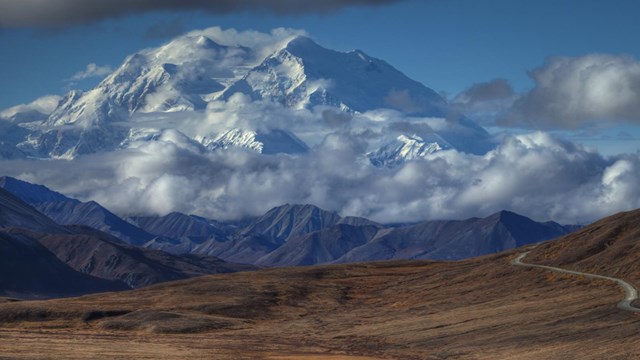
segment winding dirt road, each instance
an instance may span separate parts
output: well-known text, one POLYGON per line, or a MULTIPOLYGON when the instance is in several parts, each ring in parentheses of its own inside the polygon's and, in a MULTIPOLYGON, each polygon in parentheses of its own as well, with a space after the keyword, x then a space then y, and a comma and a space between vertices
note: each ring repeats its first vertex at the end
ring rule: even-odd
POLYGON ((632 302, 638 298, 638 290, 631 284, 621 279, 612 277, 569 270, 550 266, 525 263, 522 261, 529 253, 528 251, 521 254, 510 262, 512 265, 544 269, 561 273, 582 276, 589 278, 613 281, 623 288, 625 292, 625 298, 617 304, 618 309, 634 312, 640 312, 640 308, 632 306, 632 302))

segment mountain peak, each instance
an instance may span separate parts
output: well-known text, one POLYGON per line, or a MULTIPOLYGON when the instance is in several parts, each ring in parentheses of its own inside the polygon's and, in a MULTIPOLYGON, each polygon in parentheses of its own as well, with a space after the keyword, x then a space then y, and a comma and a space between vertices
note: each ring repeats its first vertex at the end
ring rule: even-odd
POLYGON ((514 238, 519 240, 518 246, 528 243, 540 242, 538 241, 549 239, 562 235, 559 231, 561 227, 554 223, 539 223, 525 216, 506 210, 502 210, 484 219, 494 224, 501 224, 514 238))
POLYGON ((400 134, 395 140, 384 145, 377 150, 368 154, 369 159, 374 166, 383 167, 395 167, 407 161, 422 159, 426 158, 431 154, 451 147, 446 142, 434 134, 431 135, 434 141, 427 141, 422 137, 415 134, 411 135, 400 134))
POLYGON ((342 219, 337 213, 324 210, 316 206, 308 204, 286 204, 271 209, 264 215, 256 219, 248 226, 243 231, 244 234, 266 234, 282 243, 286 242, 291 238, 303 234, 324 229, 332 226, 338 223, 342 219))
POLYGON ((501 210, 487 217, 486 219, 493 221, 497 223, 499 222, 504 224, 509 227, 514 226, 524 226, 535 222, 527 217, 513 212, 508 210, 501 210))
POLYGON ((491 217, 495 216, 501 219, 505 219, 522 218, 527 218, 523 216, 508 210, 501 210, 491 215, 491 217))
POLYGON ((209 38, 203 35, 201 35, 196 38, 196 44, 202 47, 210 47, 219 46, 219 45, 209 38))
POLYGON ((323 48, 319 45, 313 40, 310 37, 302 35, 299 35, 294 38, 290 40, 287 44, 286 48, 303 48, 316 47, 323 48))
POLYGON ((310 204, 298 204, 294 203, 294 204, 287 203, 273 208, 268 212, 275 211, 279 212, 286 211, 305 211, 320 212, 333 213, 323 209, 317 206, 310 204))
POLYGON ((248 149, 262 154, 269 155, 284 153, 289 154, 296 154, 305 153, 310 150, 307 145, 293 134, 285 130, 276 129, 272 129, 266 132, 259 132, 235 128, 219 134, 215 137, 203 137, 200 142, 209 150, 236 148, 248 149))
POLYGON ((18 227, 38 231, 54 233, 68 233, 69 231, 41 213, 18 197, 7 190, 0 188, 0 228, 5 228, 18 227))
POLYGON ((144 54, 153 62, 170 62, 179 65, 188 62, 203 60, 203 57, 211 56, 215 58, 217 52, 228 48, 227 46, 221 45, 209 38, 203 35, 186 35, 177 38, 158 48, 144 51, 144 54))
MULTIPOLYGON (((159 113, 196 112, 206 109, 209 103, 229 99, 238 92, 255 101, 271 101, 293 110, 312 109, 319 106, 331 107, 341 112, 360 113, 380 109, 393 109, 402 113, 424 117, 444 117, 452 111, 445 99, 433 90, 408 77, 384 61, 367 55, 361 50, 342 52, 323 47, 307 36, 302 35, 291 38, 274 52, 266 55, 260 45, 253 48, 218 43, 205 35, 191 33, 176 38, 157 48, 145 49, 127 57, 123 64, 92 89, 85 92, 71 92, 60 101, 56 109, 41 123, 24 129, 17 135, 4 132, 0 138, 0 146, 9 143, 9 152, 2 147, 0 153, 22 156, 71 159, 81 154, 121 150, 132 143, 128 136, 134 128, 138 130, 134 113, 154 114, 159 113)), ((288 153, 292 154, 305 153, 310 149, 301 141, 287 131, 269 130, 226 134, 223 142, 208 150, 237 144, 264 154, 288 153)), ((438 132, 439 140, 419 133, 426 144, 436 143, 440 147, 454 147, 458 150, 481 153, 484 148, 479 145, 489 141, 489 134, 474 123, 461 121, 448 123, 438 132)), ((213 134, 197 133, 190 137, 215 142, 213 134)), ((250 124, 246 128, 270 129, 276 124, 250 124)), ((28 119, 37 120, 47 115, 34 114, 28 119)), ((182 125, 175 124, 176 130, 183 131, 182 125)))
POLYGON ((280 52, 276 53, 276 57, 283 52, 287 53, 304 60, 313 62, 319 59, 321 60, 334 53, 338 54, 338 52, 323 47, 310 38, 309 37, 300 35, 290 40, 284 48, 280 52))

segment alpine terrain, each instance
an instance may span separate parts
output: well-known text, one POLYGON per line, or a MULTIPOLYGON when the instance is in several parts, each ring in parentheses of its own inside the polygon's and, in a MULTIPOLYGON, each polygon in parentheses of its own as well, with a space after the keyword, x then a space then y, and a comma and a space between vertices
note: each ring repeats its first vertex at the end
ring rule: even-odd
MULTIPOLYGON (((402 261, 272 269, 255 272, 217 275, 166 283, 131 291, 43 301, 0 301, 1 332, 5 340, 2 354, 10 357, 46 353, 50 356, 79 356, 91 352, 98 358, 146 356, 291 359, 347 359, 430 358, 489 359, 634 358, 640 349, 634 340, 640 323, 637 313, 616 307, 623 293, 615 282, 572 274, 561 274, 547 269, 518 266, 514 261, 527 252, 527 264, 545 264, 622 278, 631 283, 638 280, 632 264, 637 263, 638 251, 631 240, 638 234, 638 210, 611 216, 557 240, 483 257, 454 262, 402 261)), ((500 213, 495 218, 513 218, 514 214, 500 213)), ((353 243, 360 243, 354 233, 353 243)))
MULTIPOLYGON (((85 154, 137 148, 142 144, 160 140, 187 142, 203 153, 238 148, 265 154, 303 154, 320 141, 320 134, 309 135, 309 130, 320 125, 305 126, 296 129, 314 144, 309 145, 292 131, 236 109, 221 123, 208 121, 209 116, 238 101, 273 105, 289 112, 286 116, 297 117, 303 110, 341 113, 351 116, 384 109, 425 121, 415 129, 401 130, 375 142, 369 152, 372 163, 377 166, 393 166, 407 160, 415 160, 440 150, 452 148, 467 152, 484 153, 490 148, 490 137, 485 130, 457 112, 435 91, 409 78, 389 64, 359 51, 341 52, 324 48, 306 36, 293 37, 275 46, 265 57, 263 49, 218 44, 205 35, 187 34, 159 47, 145 50, 127 57, 122 65, 89 91, 71 91, 62 97, 55 109, 46 114, 31 109, 5 112, 3 116, 0 155, 11 158, 27 157, 72 159, 85 154)), ((340 128, 340 123, 333 123, 323 134, 340 128)))
MULTIPOLYGON (((426 221, 414 224, 383 225, 364 218, 348 217, 310 205, 286 204, 272 209, 261 216, 240 221, 227 222, 174 212, 163 216, 138 216, 125 219, 119 217, 95 202, 81 202, 44 187, 9 177, 1 177, 0 187, 19 197, 58 223, 66 225, 79 225, 103 231, 130 245, 167 252, 177 255, 212 256, 230 262, 259 265, 265 267, 311 265, 327 263, 343 263, 400 259, 420 259, 457 260, 490 254, 554 238, 575 230, 573 226, 565 226, 552 222, 541 223, 508 211, 502 211, 484 218, 457 220, 426 221)), ((86 248, 97 248, 95 244, 86 248)), ((106 254, 106 248, 99 252, 106 254)))

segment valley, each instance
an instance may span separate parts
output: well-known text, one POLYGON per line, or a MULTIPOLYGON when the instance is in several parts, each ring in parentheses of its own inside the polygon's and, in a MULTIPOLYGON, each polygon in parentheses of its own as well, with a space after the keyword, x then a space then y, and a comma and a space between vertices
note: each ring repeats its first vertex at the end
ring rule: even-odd
MULTIPOLYGON (((3 252, 0 311, 0 351, 5 358, 24 358, 108 358, 357 359, 561 359, 568 356, 589 359, 635 357, 640 349, 632 340, 640 324, 631 292, 640 279, 634 271, 639 210, 613 215, 551 241, 535 243, 531 229, 558 230, 560 225, 537 223, 513 213, 502 212, 493 217, 514 226, 509 234, 520 241, 499 253, 453 261, 391 259, 385 261, 260 269, 194 253, 180 255, 129 245, 102 231, 81 226, 60 225, 1 188, 0 219, 3 252), (40 260, 38 267, 24 267, 30 258, 40 260), (629 284, 627 295, 618 284, 629 284), (616 306, 626 296, 626 306, 616 306), (61 280, 60 284, 50 282, 49 277, 61 280)), ((478 224, 492 223, 492 218, 388 227, 363 219, 341 217, 309 205, 276 208, 253 221, 228 225, 237 233, 282 244, 273 256, 277 259, 301 257, 300 244, 316 244, 311 253, 320 256, 317 244, 332 244, 326 249, 339 249, 358 237, 344 229, 362 227, 362 244, 369 244, 366 234, 400 232, 403 249, 411 249, 411 242, 442 230, 452 240, 469 225, 477 245, 492 246, 493 236, 480 241, 478 224)), ((210 225, 220 231, 226 227, 205 219, 177 214, 164 218, 136 218, 146 235, 162 229, 208 237, 210 225)), ((25 199, 34 201, 34 196, 79 204, 40 188, 25 199)), ((22 189, 34 186, 5 178, 4 185, 13 182, 22 189)))
POLYGON ((256 272, 204 277, 158 285, 129 292, 92 295, 74 299, 8 302, 0 305, 2 354, 12 357, 52 357, 80 358, 89 353, 95 358, 132 357, 271 359, 293 358, 390 359, 508 359, 559 359, 568 356, 589 359, 634 357, 640 349, 632 340, 640 324, 639 316, 619 309, 615 305, 621 295, 620 289, 609 282, 554 275, 543 269, 526 269, 509 264, 518 252, 453 263, 421 262, 393 262, 266 270, 256 272))

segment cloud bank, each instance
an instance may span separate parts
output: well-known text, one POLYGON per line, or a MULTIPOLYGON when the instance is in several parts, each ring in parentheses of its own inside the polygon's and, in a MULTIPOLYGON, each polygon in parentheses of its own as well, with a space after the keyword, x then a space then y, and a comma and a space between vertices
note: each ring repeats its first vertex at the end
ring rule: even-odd
POLYGON ((145 214, 165 214, 174 210, 219 219, 234 219, 261 214, 272 207, 287 203, 310 203, 347 215, 364 216, 380 222, 394 222, 484 216, 503 209, 513 210, 538 220, 551 219, 565 223, 585 223, 616 212, 640 207, 640 188, 636 185, 640 174, 640 154, 607 158, 574 144, 543 133, 506 137, 496 149, 483 156, 470 155, 452 150, 437 153, 427 160, 409 162, 395 169, 374 168, 363 156, 367 146, 361 137, 346 133, 328 134, 311 154, 303 156, 274 155, 266 156, 246 151, 234 150, 204 153, 178 134, 169 134, 130 150, 86 156, 72 161, 41 161, 35 166, 31 160, 0 160, 0 166, 6 174, 49 186, 54 189, 86 200, 93 199, 122 215, 145 214))
POLYGON ((0 111, 0 119, 4 118, 7 119, 11 118, 17 114, 22 113, 34 112, 38 112, 46 115, 51 113, 57 107, 61 97, 57 95, 45 95, 35 100, 28 104, 22 104, 11 107, 0 111))
POLYGON ((480 124, 490 126, 495 124, 497 119, 504 117, 506 111, 512 108, 513 104, 520 97, 514 91, 508 81, 504 79, 494 79, 488 82, 474 84, 451 100, 452 105, 456 107, 461 113, 467 114, 480 124))
POLYGON ((631 57, 599 54, 573 58, 562 57, 550 59, 543 67, 531 71, 530 76, 536 83, 535 87, 515 104, 513 113, 507 122, 529 119, 541 128, 577 128, 585 124, 601 121, 611 121, 640 123, 640 63, 631 57))
POLYGON ((223 14, 235 12, 268 12, 279 15, 321 13, 327 13, 351 6, 373 6, 398 2, 402 0, 119 0, 97 1, 75 0, 0 0, 0 27, 57 26, 65 26, 81 23, 89 23, 107 18, 153 11, 182 10, 196 10, 219 14, 223 14))
POLYGON ((461 110, 474 119, 481 119, 483 124, 488 125, 492 123, 504 126, 543 130, 566 129, 577 129, 600 123, 625 123, 640 124, 640 62, 630 56, 603 54, 591 54, 579 57, 557 57, 549 59, 546 64, 530 72, 529 75, 534 82, 534 87, 529 91, 520 94, 514 93, 510 86, 505 80, 497 79, 486 83, 476 84, 453 99, 453 103, 459 106, 461 110))

